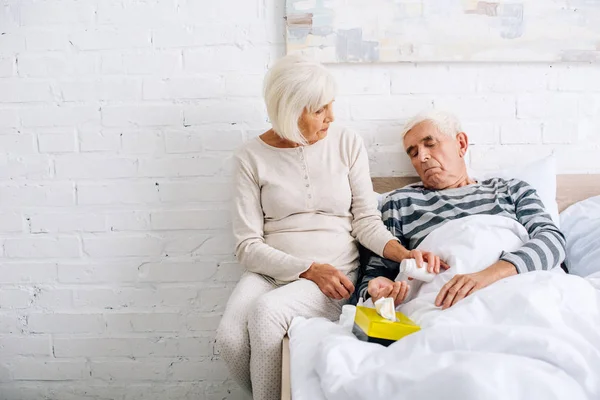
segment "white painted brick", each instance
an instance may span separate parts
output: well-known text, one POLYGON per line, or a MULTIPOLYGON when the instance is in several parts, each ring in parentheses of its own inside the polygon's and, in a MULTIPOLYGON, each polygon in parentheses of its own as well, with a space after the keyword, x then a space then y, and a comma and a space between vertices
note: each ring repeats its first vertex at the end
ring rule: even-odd
POLYGON ((478 95, 468 96, 436 96, 434 103, 436 109, 455 113, 459 119, 481 120, 494 119, 510 119, 515 117, 516 113, 515 107, 516 101, 514 97, 509 95, 478 95))
POLYGON ((129 28, 115 28, 103 27, 101 28, 92 28, 73 33, 71 36, 71 40, 74 46, 81 50, 99 50, 122 49, 149 48, 151 44, 151 36, 149 30, 129 28))
POLYGON ((501 123, 500 128, 501 144, 536 144, 542 142, 542 124, 538 121, 516 121, 514 122, 501 123))
MULTIPOLYGON (((0 289, 0 310, 22 309, 29 307, 33 297, 33 293, 31 290, 21 289, 0 289)), ((3 350, 1 340, 0 341, 0 356, 3 350)))
POLYGON ((416 174, 410 160, 404 151, 402 145, 380 146, 375 149, 369 154, 369 158, 371 166, 371 172, 372 176, 415 176, 416 174))
POLYGON ((218 210, 211 209, 207 210, 187 210, 165 211, 153 212, 151 215, 152 225, 152 229, 157 230, 199 229, 229 229, 231 222, 230 214, 228 210, 218 210))
POLYGON ((19 2, 5 2, 2 4, 2 8, 0 8, 0 26, 7 30, 10 28, 19 28, 19 2))
MULTIPOLYGON (((104 184, 88 183, 79 183, 77 186, 77 203, 80 205, 97 205, 138 204, 150 204, 159 202, 159 189, 155 182, 149 181, 150 182, 131 183, 133 182, 104 184)), ((0 194, 2 189, 0 187, 0 194)))
MULTIPOLYGON (((0 128, 10 128, 19 126, 19 115, 17 109, 0 109, 0 128)), ((1 148, 4 149, 4 147, 1 148)))
POLYGON ((3 52, 3 54, 7 54, 20 52, 25 50, 26 44, 24 36, 18 33, 12 32, 5 32, 5 34, 0 36, 0 48, 3 52))
POLYGON ((411 68, 403 68, 393 73, 391 79, 391 94, 453 94, 472 93, 476 91, 476 86, 477 78, 474 70, 468 67, 458 68, 452 69, 445 65, 425 64, 421 64, 411 68))
POLYGON ((105 216, 99 213, 81 212, 70 210, 67 212, 55 213, 57 212, 28 214, 27 218, 30 228, 31 233, 61 233, 84 232, 101 232, 106 230, 105 216))
POLYGON ((223 167, 223 157, 216 157, 198 156, 196 157, 158 158, 139 160, 139 165, 138 176, 155 178, 156 177, 183 177, 206 176, 212 176, 218 173, 223 167))
POLYGON ((48 133, 41 133, 37 135, 39 153, 60 153, 73 152, 77 150, 77 132, 66 129, 64 132, 48 133))
POLYGON ((587 94, 581 94, 577 96, 579 100, 579 113, 580 117, 590 117, 597 118, 600 113, 600 93, 591 93, 587 94))
POLYGON ((31 335, 29 336, 8 336, 0 337, 0 357, 29 356, 51 356, 51 341, 49 336, 35 335, 31 335))
POLYGON ((182 67, 182 57, 181 52, 172 50, 156 51, 129 51, 122 53, 115 53, 103 54, 101 60, 101 71, 105 74, 120 74, 143 75, 150 75, 162 77, 171 77, 181 71, 182 67))
POLYGON ((219 96, 224 94, 224 84, 222 76, 216 75, 207 75, 184 78, 170 78, 159 80, 144 80, 143 89, 143 98, 149 100, 165 100, 188 99, 206 99, 219 96))
POLYGON ((137 79, 110 78, 106 78, 101 80, 76 80, 59 82, 60 91, 64 101, 95 101, 99 100, 108 101, 130 101, 141 100, 142 96, 142 81, 137 79))
POLYGON ((235 0, 223 0, 219 2, 199 3, 193 0, 185 0, 180 2, 181 15, 188 18, 187 22, 194 22, 196 16, 201 16, 209 21, 218 16, 229 23, 246 22, 244 21, 253 20, 260 15, 262 3, 256 0, 250 0, 242 2, 235 0))
POLYGON ((164 360, 158 359, 145 359, 133 361, 95 361, 91 362, 92 378, 112 381, 117 380, 165 380, 167 376, 167 370, 171 362, 169 359, 164 360))
POLYGON ((122 134, 120 130, 84 129, 78 132, 78 137, 80 149, 81 152, 118 152, 121 147, 121 140, 122 134))
POLYGON ((20 8, 20 20, 22 25, 32 25, 37 26, 55 24, 61 25, 68 24, 91 24, 94 19, 94 5, 90 2, 86 2, 71 0, 62 0, 60 1, 49 1, 23 2, 20 8))
POLYGON ((0 333, 18 333, 22 330, 22 326, 17 316, 12 314, 0 314, 0 333))
POLYGON ((57 289, 45 287, 43 288, 39 288, 34 294, 32 306, 36 309, 42 309, 47 311, 64 310, 68 310, 72 308, 73 302, 72 298, 73 298, 72 290, 68 289, 57 289))
POLYGON ((212 344, 210 339, 202 337, 164 337, 162 334, 159 338, 154 336, 139 338, 104 338, 100 337, 88 338, 54 338, 54 352, 57 358, 72 357, 184 357, 192 355, 197 356, 208 356, 212 354, 212 344))
POLYGON ((60 179, 103 179, 120 178, 135 177, 137 172, 137 160, 125 158, 92 158, 88 156, 83 156, 79 155, 66 155, 56 158, 55 163, 56 177, 60 179))
POLYGON ((248 20, 237 23, 218 23, 213 20, 207 20, 199 25, 197 21, 191 21, 195 25, 178 25, 167 28, 161 28, 153 29, 152 35, 154 47, 161 48, 194 47, 221 45, 241 45, 266 43, 267 28, 263 22, 259 20, 248 20))
POLYGON ((600 92, 600 72, 596 64, 587 64, 579 63, 574 65, 569 65, 565 68, 562 68, 557 74, 557 87, 558 91, 575 92, 589 92, 591 91, 600 92))
POLYGON ((226 261, 221 261, 218 265, 217 274, 216 272, 215 280, 219 282, 238 282, 242 275, 245 270, 246 269, 236 262, 226 261))
POLYGON ((111 257, 152 256, 159 256, 162 252, 162 240, 158 237, 147 235, 141 236, 105 235, 96 237, 83 238, 83 245, 84 253, 91 257, 98 257, 102 258, 111 257))
POLYGON ((164 234, 164 252, 166 257, 181 256, 185 256, 184 259, 191 255, 205 243, 213 234, 201 233, 197 231, 172 231, 164 234))
POLYGON ((543 94, 519 95, 517 99, 517 118, 545 119, 561 119, 568 118, 572 119, 578 117, 579 107, 579 98, 577 94, 557 93, 543 94))
POLYGON ((99 333, 103 333, 106 326, 102 314, 92 314, 88 313, 82 314, 36 313, 30 313, 27 318, 27 327, 30 332, 37 333, 67 334, 84 333, 88 334, 99 333))
POLYGON ((61 26, 55 25, 53 26, 29 26, 20 28, 25 35, 26 47, 29 52, 40 52, 66 50, 75 48, 69 40, 71 31, 67 26, 61 26))
POLYGON ((230 232, 224 234, 218 234, 211 237, 202 244, 202 246, 194 253, 204 255, 208 254, 221 255, 233 255, 234 250, 235 246, 235 241, 232 233, 230 232))
POLYGON ((89 376, 89 371, 85 361, 77 360, 51 360, 22 358, 11 361, 11 367, 14 380, 50 381, 58 381, 84 379, 89 376))
POLYGON ((17 284, 40 283, 48 283, 56 281, 57 273, 55 264, 43 264, 21 263, 9 263, 3 262, 0 266, 0 284, 17 284))
POLYGON ((171 367, 171 375, 170 379, 179 381, 214 380, 221 376, 227 376, 227 368, 223 361, 213 361, 206 359, 208 360, 198 361, 186 360, 174 363, 171 367))
POLYGON ((168 182, 160 184, 159 195, 161 202, 168 203, 207 202, 222 202, 231 199, 231 183, 207 178, 208 179, 197 179, 173 182, 168 182), (211 190, 205 190, 208 186, 211 190))
POLYGON ((49 158, 37 156, 39 157, 30 157, 24 158, 20 157, 15 159, 11 158, 0 157, 0 179, 5 180, 10 180, 19 178, 42 179, 50 177, 51 173, 51 162, 49 158))
POLYGON ((239 96, 258 97, 262 96, 264 75, 262 74, 227 73, 224 77, 224 93, 226 96, 241 97, 239 96))
POLYGON ((155 26, 170 26, 177 25, 178 21, 178 5, 174 2, 124 2, 112 0, 106 0, 98 3, 97 14, 97 20, 98 24, 104 24, 120 26, 150 27, 155 26))
POLYGON ((187 328, 191 331, 210 331, 214 332, 218 327, 222 317, 220 313, 203 314, 193 313, 187 316, 187 328))
POLYGON ((200 311, 207 312, 223 312, 225 308, 226 303, 230 295, 233 290, 233 287, 218 287, 216 288, 205 288, 200 291, 200 311))
POLYGON ((11 258, 41 258, 45 259, 50 258, 71 258, 80 256, 80 247, 79 240, 74 237, 57 237, 53 238, 47 237, 31 237, 27 238, 9 238, 4 241, 5 256, 11 258))
POLYGON ((167 153, 186 153, 201 152, 203 149, 203 138, 197 128, 188 128, 184 131, 182 131, 171 129, 166 130, 164 134, 166 150, 167 153))
POLYGON ((197 302, 198 290, 189 285, 180 287, 161 287, 153 289, 148 288, 146 289, 122 288, 116 289, 78 289, 74 291, 74 306, 86 310, 93 309, 134 309, 142 311, 147 311, 151 308, 188 308, 197 302))
POLYGON ((36 78, 51 77, 65 77, 82 76, 96 74, 99 70, 99 58, 97 54, 89 53, 79 53, 59 52, 45 53, 26 53, 18 55, 18 70, 19 76, 36 78))
MULTIPOLYGON (((390 93, 391 79, 389 71, 379 68, 360 69, 352 68, 345 68, 341 66, 337 68, 332 68, 331 70, 335 77, 337 82, 340 95, 385 95, 390 93)), ((262 92, 258 91, 255 96, 262 92)))
POLYGON ((64 105, 52 106, 30 107, 22 109, 20 113, 23 126, 28 127, 55 127, 59 126, 72 127, 77 125, 94 124, 99 124, 100 120, 100 112, 99 107, 95 106, 64 105))
POLYGON ((0 186, 0 206, 63 206, 74 205, 75 197, 75 191, 72 183, 45 183, 42 184, 6 185, 0 186))
POLYGON ((464 120, 461 124, 462 126, 462 130, 467 134, 470 144, 498 144, 500 141, 500 130, 499 126, 493 123, 481 122, 464 122, 464 120))
POLYGON ((542 92, 546 90, 550 87, 554 74, 551 67, 544 65, 526 65, 522 64, 512 65, 495 65, 493 64, 484 69, 478 68, 476 74, 478 81, 478 90, 485 93, 489 92, 496 93, 513 93, 542 92))
POLYGON ((210 72, 239 71, 242 64, 244 71, 250 73, 265 73, 270 59, 269 48, 262 46, 208 46, 190 50, 184 50, 183 59, 184 71, 189 73, 210 72))
POLYGON ((577 122, 573 121, 564 121, 558 120, 556 121, 547 121, 542 124, 542 133, 543 143, 556 144, 569 144, 577 141, 579 130, 579 126, 577 122))
POLYGON ((386 97, 362 96, 352 99, 350 106, 353 119, 368 120, 394 120, 410 118, 414 114, 424 109, 431 109, 433 105, 432 99, 412 96, 396 96, 386 97))
POLYGON ((24 231, 24 219, 20 214, 16 213, 0 213, 0 233, 16 233, 24 231))
POLYGON ((182 315, 178 313, 142 313, 140 314, 108 314, 105 316, 107 323, 107 328, 109 332, 115 332, 119 333, 128 332, 152 332, 153 334, 163 332, 179 332, 184 324, 184 320, 182 315))
POLYGON ((62 283, 85 284, 89 284, 108 283, 112 284, 119 283, 131 283, 137 281, 138 272, 137 267, 139 263, 134 263, 119 262, 115 264, 111 263, 93 264, 85 263, 81 264, 66 264, 62 263, 58 265, 57 269, 58 277, 58 281, 62 283))
MULTIPOLYGON (((600 145, 600 115, 593 118, 584 118, 579 121, 578 126, 578 131, 577 138, 578 142, 583 143, 588 143, 596 145, 600 145)), ((564 133, 570 133, 570 131, 564 133)))
POLYGON ((505 168, 525 165, 534 160, 543 158, 552 154, 553 150, 552 146, 534 145, 531 144, 527 145, 479 145, 471 147, 469 151, 470 152, 471 166, 475 171, 491 171, 505 168))
POLYGON ((14 75, 16 70, 15 65, 15 61, 14 57, 2 56, 0 56, 0 77, 10 77, 14 75))
POLYGON ((200 125, 212 123, 260 123, 266 121, 267 118, 265 109, 262 101, 251 99, 237 99, 225 102, 213 100, 205 100, 192 107, 187 107, 184 111, 184 117, 185 125, 200 125))
POLYGON ((165 153, 165 144, 162 131, 158 130, 150 129, 147 128, 140 132, 124 131, 122 135, 122 152, 126 154, 144 154, 159 155, 165 153))
POLYGON ((111 127, 144 126, 150 126, 181 125, 183 121, 182 111, 181 107, 174 105, 132 105, 130 106, 108 106, 102 107, 102 122, 104 126, 111 127))
POLYGON ((108 230, 117 232, 122 231, 146 231, 151 229, 150 212, 146 211, 121 211, 119 212, 111 212, 106 215, 106 222, 108 230))
POLYGON ((3 78, 5 79, 0 79, 0 103, 14 103, 37 102, 41 102, 52 101, 54 98, 48 83, 42 82, 32 81, 21 79, 3 78))
POLYGON ((213 277, 217 270, 217 266, 216 262, 198 261, 196 262, 182 262, 144 263, 139 268, 139 280, 142 282, 155 282, 159 283, 176 282, 199 282, 206 281, 213 277))

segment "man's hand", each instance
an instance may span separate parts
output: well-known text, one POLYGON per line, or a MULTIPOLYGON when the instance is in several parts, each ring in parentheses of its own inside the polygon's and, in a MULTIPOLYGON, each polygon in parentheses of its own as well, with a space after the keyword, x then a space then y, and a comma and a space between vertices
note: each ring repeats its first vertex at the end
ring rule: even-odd
POLYGON ((313 263, 308 270, 301 274, 300 273, 300 278, 304 278, 315 282, 324 294, 329 297, 338 300, 345 299, 349 299, 355 289, 353 284, 347 276, 330 264, 323 264, 313 263))
POLYGON ((368 292, 374 302, 385 297, 390 297, 394 299, 394 305, 397 306, 401 304, 406 298, 409 291, 409 287, 407 281, 395 282, 383 277, 378 277, 369 281, 368 286, 368 292))
POLYGON ((499 261, 482 271, 475 273, 454 276, 452 279, 443 286, 435 300, 435 305, 443 309, 447 309, 469 295, 499 280, 517 273, 516 269, 514 265, 500 259, 499 261))

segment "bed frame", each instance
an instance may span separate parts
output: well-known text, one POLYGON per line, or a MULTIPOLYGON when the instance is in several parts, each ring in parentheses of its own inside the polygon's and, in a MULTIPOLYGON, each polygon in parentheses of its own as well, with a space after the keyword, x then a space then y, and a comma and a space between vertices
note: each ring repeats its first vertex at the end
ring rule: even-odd
MULTIPOLYGON (((600 174, 589 175, 557 175, 557 200, 559 211, 560 212, 575 203, 588 198, 600 195, 600 174)), ((419 181, 419 177, 374 177, 372 179, 374 190, 379 193, 384 193, 404 186, 419 181)), ((286 334, 283 341, 282 356, 282 385, 281 400, 291 400, 290 361, 289 338, 286 334)))

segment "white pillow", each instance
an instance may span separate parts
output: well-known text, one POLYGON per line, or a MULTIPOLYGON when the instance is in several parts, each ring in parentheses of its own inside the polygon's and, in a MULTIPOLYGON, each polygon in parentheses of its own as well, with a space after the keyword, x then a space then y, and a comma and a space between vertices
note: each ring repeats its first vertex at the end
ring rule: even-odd
POLYGON ((495 177, 506 179, 519 179, 526 182, 534 188, 548 212, 557 226, 559 226, 560 222, 558 207, 556 200, 556 159, 553 154, 547 157, 523 166, 514 167, 495 171, 471 171, 471 176, 479 180, 489 179, 495 177))
POLYGON ((584 277, 596 272, 600 272, 600 195, 577 203, 564 210, 560 215, 562 231, 566 238, 567 248, 567 266, 570 273, 584 277))
MULTIPOLYGON (((560 222, 558 207, 556 200, 556 157, 553 155, 547 157, 523 166, 494 171, 478 171, 469 170, 469 175, 474 178, 481 181, 495 177, 506 179, 511 179, 516 178, 524 181, 531 185, 536 191, 544 206, 556 225, 559 226, 560 222)), ((382 203, 385 198, 390 192, 380 194, 376 193, 379 209, 381 209, 382 203)))

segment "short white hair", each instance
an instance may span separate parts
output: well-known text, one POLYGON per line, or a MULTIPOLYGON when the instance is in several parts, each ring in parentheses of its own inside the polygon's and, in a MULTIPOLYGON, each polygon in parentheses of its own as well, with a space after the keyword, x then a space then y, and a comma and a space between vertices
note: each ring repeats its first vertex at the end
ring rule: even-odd
POLYGON ((404 138, 408 132, 421 123, 426 122, 432 123, 440 132, 449 136, 453 139, 463 130, 457 117, 451 113, 437 110, 428 110, 420 113, 411 118, 405 125, 403 129, 402 136, 404 138))
POLYGON ((264 81, 264 96, 268 115, 274 131, 281 137, 296 143, 306 145, 307 141, 300 131, 298 124, 300 118, 305 108, 309 112, 314 112, 333 101, 337 90, 336 84, 333 75, 321 64, 299 55, 288 55, 277 61, 268 72, 264 81))

